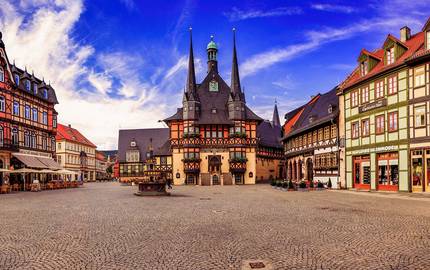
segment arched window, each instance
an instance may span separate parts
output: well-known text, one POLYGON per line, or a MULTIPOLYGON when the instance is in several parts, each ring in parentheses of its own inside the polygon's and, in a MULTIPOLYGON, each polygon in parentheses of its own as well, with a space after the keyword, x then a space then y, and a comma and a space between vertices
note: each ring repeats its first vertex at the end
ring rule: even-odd
POLYGON ((36 122, 38 121, 38 112, 37 108, 33 108, 32 111, 32 120, 36 122))
POLYGON ((13 109, 13 114, 17 116, 21 115, 20 114, 20 106, 19 102, 15 101, 14 100, 13 109))
POLYGON ((0 126, 0 146, 3 146, 4 142, 4 131, 2 126, 0 126))
POLYGON ((31 146, 29 147, 36 148, 37 148, 37 137, 34 132, 31 134, 31 146))
POLYGON ((25 80, 25 86, 27 91, 31 91, 31 82, 29 80, 25 80))
POLYGON ((30 141, 30 135, 28 131, 25 131, 24 134, 24 146, 26 147, 30 147, 31 142, 30 141))
POLYGON ((2 96, 0 96, 0 111, 4 112, 5 110, 5 98, 2 96))
POLYGON ((19 143, 18 131, 17 128, 13 128, 12 131, 12 144, 14 145, 18 145, 19 143))
POLYGON ((43 150, 47 150, 47 138, 46 137, 42 137, 42 148, 43 150))
POLYGON ((55 151, 56 147, 55 146, 56 144, 55 137, 52 137, 51 140, 51 151, 55 151))
POLYGON ((30 119, 31 118, 30 111, 30 106, 26 105, 25 108, 25 118, 30 119))
POLYGON ((4 70, 1 66, 0 68, 0 81, 3 82, 4 82, 5 77, 4 74, 4 70))
POLYGON ((48 122, 47 117, 47 112, 43 112, 43 115, 42 120, 43 124, 47 125, 48 122))

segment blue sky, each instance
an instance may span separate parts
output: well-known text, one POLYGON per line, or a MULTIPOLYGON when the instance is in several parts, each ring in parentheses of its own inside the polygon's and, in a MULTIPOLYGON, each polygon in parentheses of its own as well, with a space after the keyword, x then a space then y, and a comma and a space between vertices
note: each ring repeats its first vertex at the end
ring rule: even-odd
POLYGON ((9 58, 16 60, 17 65, 33 70, 37 76, 49 79, 56 90, 60 103, 57 107, 60 122, 77 127, 101 149, 116 148, 118 128, 162 127, 157 121, 174 113, 181 103, 181 92, 185 83, 189 43, 188 28, 192 25, 198 81, 202 80, 206 72, 206 46, 210 39, 210 35, 214 35, 219 48, 219 70, 224 79, 229 83, 232 54, 232 27, 237 28, 237 42, 241 79, 250 107, 262 117, 269 118, 272 112, 274 100, 278 100, 281 115, 305 102, 311 95, 329 90, 344 79, 355 66, 359 52, 363 47, 372 50, 381 45, 389 32, 398 37, 400 28, 405 25, 411 27, 413 34, 419 30, 430 15, 429 1, 359 1, 361 3, 342 1, 207 1, 72 0, 8 0, 0 6, 0 29, 3 33, 9 58))

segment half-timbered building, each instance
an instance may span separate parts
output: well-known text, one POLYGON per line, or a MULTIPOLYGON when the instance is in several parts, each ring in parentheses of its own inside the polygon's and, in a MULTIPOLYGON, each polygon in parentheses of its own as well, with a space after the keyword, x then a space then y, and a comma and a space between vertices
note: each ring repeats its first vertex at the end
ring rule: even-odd
POLYGON ((325 183, 331 182, 333 188, 339 188, 339 135, 338 131, 339 119, 339 112, 338 99, 336 95, 336 87, 329 92, 312 97, 310 101, 304 105, 286 114, 285 118, 283 143, 284 145, 287 170, 287 179, 295 181, 318 181, 325 183))
MULTIPOLYGON (((54 89, 43 80, 36 77, 33 72, 29 73, 26 69, 19 68, 10 62, 6 52, 1 33, 0 34, 0 168, 6 170, 12 170, 24 167, 35 169, 58 169, 59 165, 55 161, 55 138, 57 126, 57 113, 54 107, 58 102, 54 89)), ((15 177, 20 177, 16 174, 10 176, 13 183, 15 177)))

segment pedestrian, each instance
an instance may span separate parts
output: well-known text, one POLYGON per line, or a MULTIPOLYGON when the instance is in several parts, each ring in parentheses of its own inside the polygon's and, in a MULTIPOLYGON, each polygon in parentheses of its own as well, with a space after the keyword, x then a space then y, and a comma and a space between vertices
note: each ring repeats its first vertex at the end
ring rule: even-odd
POLYGON ((172 181, 169 177, 166 181, 166 183, 168 187, 168 189, 172 189, 172 184, 171 186, 172 182, 172 181))

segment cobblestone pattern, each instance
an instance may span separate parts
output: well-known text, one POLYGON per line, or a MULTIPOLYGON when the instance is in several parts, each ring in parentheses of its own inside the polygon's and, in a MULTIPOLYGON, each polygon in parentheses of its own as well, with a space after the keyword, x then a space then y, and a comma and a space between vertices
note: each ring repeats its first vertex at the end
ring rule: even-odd
POLYGON ((333 192, 282 192, 265 185, 210 187, 175 187, 171 197, 138 197, 133 195, 136 187, 121 186, 117 183, 88 183, 85 187, 78 189, 47 191, 39 193, 24 193, 0 195, 0 269, 233 269, 240 269, 243 261, 259 259, 270 262, 274 269, 430 269, 430 204, 428 200, 409 200, 378 196, 359 196, 351 193, 333 192))

